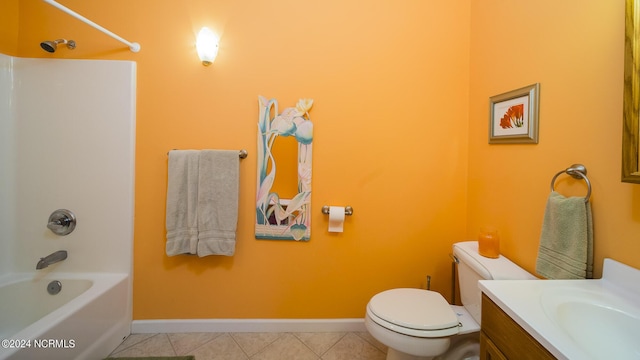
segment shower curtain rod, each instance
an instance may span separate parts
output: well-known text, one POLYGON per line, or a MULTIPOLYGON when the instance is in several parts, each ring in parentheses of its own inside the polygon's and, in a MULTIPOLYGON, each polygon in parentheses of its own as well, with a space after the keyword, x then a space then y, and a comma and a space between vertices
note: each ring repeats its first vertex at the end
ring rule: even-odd
POLYGON ((129 46, 129 48, 132 52, 136 53, 140 51, 140 45, 135 42, 130 42, 112 32, 90 20, 77 13, 70 9, 60 4, 53 0, 42 0, 45 2, 74 17, 79 20, 80 20, 89 25, 111 37, 129 46))

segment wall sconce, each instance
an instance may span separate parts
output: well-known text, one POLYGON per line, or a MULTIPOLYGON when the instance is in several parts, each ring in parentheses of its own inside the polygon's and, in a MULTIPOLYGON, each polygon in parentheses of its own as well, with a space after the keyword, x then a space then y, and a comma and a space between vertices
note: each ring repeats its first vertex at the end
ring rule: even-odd
POLYGON ((198 55, 204 66, 208 66, 212 64, 216 57, 218 52, 218 46, 219 40, 215 33, 206 27, 203 27, 199 32, 197 36, 196 45, 198 55))

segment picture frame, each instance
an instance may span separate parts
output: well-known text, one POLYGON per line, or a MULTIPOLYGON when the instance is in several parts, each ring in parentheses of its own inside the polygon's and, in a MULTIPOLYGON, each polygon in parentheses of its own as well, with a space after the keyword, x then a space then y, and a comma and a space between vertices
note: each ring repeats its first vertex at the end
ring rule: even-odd
POLYGON ((518 143, 527 144, 538 144, 539 114, 539 98, 540 84, 536 83, 531 85, 490 97, 489 126, 489 144, 514 144, 518 143))

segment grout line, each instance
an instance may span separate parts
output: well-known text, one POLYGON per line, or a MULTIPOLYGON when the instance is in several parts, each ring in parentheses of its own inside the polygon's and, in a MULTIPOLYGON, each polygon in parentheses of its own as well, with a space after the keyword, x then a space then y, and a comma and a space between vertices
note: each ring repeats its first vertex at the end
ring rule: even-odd
MULTIPOLYGON (((342 336, 334 342, 326 350, 320 354, 318 354, 312 349, 315 355, 316 353, 320 359, 325 355, 333 348, 351 332, 334 332, 337 333, 342 333, 342 336)), ((327 333, 331 333, 333 332, 329 332, 327 333)))
MULTIPOLYGON (((315 355, 315 359, 322 360, 324 356, 337 346, 347 335, 352 334, 362 341, 368 344, 383 354, 387 352, 382 349, 379 346, 357 332, 339 332, 343 334, 320 354, 316 352, 304 341, 298 336, 296 332, 278 332, 275 339, 265 344, 265 345, 252 355, 250 355, 247 351, 238 341, 234 335, 238 333, 224 332, 220 332, 213 338, 191 349, 187 350, 189 353, 193 353, 198 349, 214 341, 225 334, 231 337, 232 341, 240 348, 246 359, 256 359, 256 356, 265 352, 271 346, 278 341, 282 339, 283 336, 288 334, 292 336, 304 345, 311 353, 315 355)), ((173 356, 178 356, 176 349, 168 333, 156 333, 129 346, 120 350, 116 353, 112 353, 110 356, 117 357, 118 353, 125 351, 141 345, 159 335, 162 335, 169 344, 173 352, 173 356)))
POLYGON ((172 343, 171 342, 167 333, 161 333, 156 335, 157 336, 161 335, 164 337, 164 341, 166 341, 169 345, 173 354, 169 355, 172 356, 176 356, 176 352, 174 348, 172 343))
POLYGON ((309 347, 305 341, 304 341, 294 333, 290 333, 290 334, 306 347, 311 353, 315 355, 318 360, 321 358, 321 355, 317 353, 311 348, 309 347))
POLYGON ((240 348, 242 352, 245 356, 248 359, 252 358, 251 357, 236 339, 233 335, 233 333, 228 333, 233 342, 240 348))
POLYGON ((360 333, 354 332, 354 334, 364 341, 368 343, 376 349, 381 352, 386 354, 387 350, 386 346, 383 344, 375 342, 369 341, 371 340, 359 334, 360 333), (384 349, 379 346, 385 346, 385 348, 384 349))
POLYGON ((345 332, 342 337, 335 342, 320 356, 320 360, 322 360, 322 357, 325 355, 340 343, 348 334, 353 333, 351 332, 345 332))
MULTIPOLYGON (((123 352, 126 350, 130 349, 139 345, 146 341, 151 339, 156 336, 160 334, 159 333, 155 333, 138 341, 133 343, 126 347, 119 349, 117 353, 115 350, 119 348, 126 340, 126 338, 122 341, 122 343, 108 356, 113 356, 123 352)), ((138 335, 136 334, 130 334, 127 338, 128 338, 132 335, 138 335)))
POLYGON ((173 347, 173 343, 172 343, 168 334, 165 334, 165 336, 173 352, 173 356, 177 356, 177 353, 174 346, 173 347))
POLYGON ((253 358, 257 355, 261 353, 270 346, 277 341, 282 338, 283 334, 287 334, 282 332, 272 333, 273 334, 277 334, 277 337, 272 341, 263 346, 262 348, 256 351, 253 355, 249 355, 246 351, 240 344, 234 336, 234 334, 246 334, 243 332, 237 333, 233 332, 235 333, 229 333, 229 334, 234 341, 240 348, 247 357, 248 359, 252 359, 253 358))
POLYGON ((174 356, 178 355, 176 350, 174 346, 172 340, 171 342, 171 337, 167 334, 169 333, 165 333, 165 335, 173 351, 174 355, 174 356))
POLYGON ((205 342, 193 348, 189 349, 187 354, 184 355, 187 355, 193 352, 198 349, 214 341, 225 334, 230 334, 225 332, 221 332, 219 333, 214 333, 217 334, 217 335, 208 341, 205 342))
MULTIPOLYGON (((145 341, 150 339, 159 334, 157 333, 153 334, 150 334, 150 336, 143 338, 136 342, 131 344, 128 346, 124 348, 120 349, 119 353, 120 352, 126 349, 129 349, 140 344, 145 341)), ((128 338, 132 335, 144 335, 142 334, 131 334, 126 338, 128 338)), ((122 341, 126 341, 126 339, 122 341)))

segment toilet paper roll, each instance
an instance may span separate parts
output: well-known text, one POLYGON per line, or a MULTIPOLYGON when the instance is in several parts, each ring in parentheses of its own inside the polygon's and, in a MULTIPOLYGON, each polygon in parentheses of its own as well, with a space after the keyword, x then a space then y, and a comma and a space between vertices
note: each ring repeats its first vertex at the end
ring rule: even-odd
POLYGON ((343 227, 345 216, 345 211, 344 207, 334 206, 330 206, 329 211, 329 219, 328 232, 343 232, 343 227))

